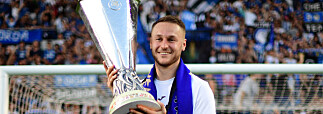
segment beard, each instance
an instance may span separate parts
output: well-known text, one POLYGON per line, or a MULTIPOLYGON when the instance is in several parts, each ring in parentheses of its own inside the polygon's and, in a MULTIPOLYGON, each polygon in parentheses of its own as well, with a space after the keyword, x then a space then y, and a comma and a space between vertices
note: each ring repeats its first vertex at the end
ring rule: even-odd
MULTIPOLYGON (((153 52, 155 53, 152 53, 154 59, 157 64, 163 67, 167 67, 175 63, 180 59, 181 53, 179 54, 172 55, 170 58, 169 57, 167 61, 163 61, 159 60, 163 58, 157 56, 157 51, 153 52)), ((171 53, 174 54, 174 53, 175 52, 171 53)))

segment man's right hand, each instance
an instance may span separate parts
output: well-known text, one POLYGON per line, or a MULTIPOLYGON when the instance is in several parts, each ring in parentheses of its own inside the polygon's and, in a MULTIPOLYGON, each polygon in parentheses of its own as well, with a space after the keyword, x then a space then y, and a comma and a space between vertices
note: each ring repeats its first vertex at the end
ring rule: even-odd
POLYGON ((114 65, 113 65, 109 67, 106 66, 105 61, 103 61, 104 66, 107 76, 108 79, 107 82, 108 89, 109 87, 113 94, 113 82, 117 77, 117 75, 116 75, 118 71, 119 70, 114 70, 114 65))

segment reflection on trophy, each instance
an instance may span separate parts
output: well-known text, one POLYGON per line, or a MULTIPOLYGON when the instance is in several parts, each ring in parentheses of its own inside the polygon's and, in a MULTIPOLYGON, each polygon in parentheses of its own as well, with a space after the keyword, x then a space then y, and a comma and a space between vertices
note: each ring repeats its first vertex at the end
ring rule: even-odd
POLYGON ((88 30, 101 55, 108 66, 115 65, 115 69, 119 69, 117 79, 113 83, 113 92, 114 98, 110 105, 109 109, 110 113, 120 113, 124 114, 129 112, 129 108, 136 108, 136 104, 142 104, 154 108, 159 109, 161 108, 158 103, 154 99, 154 97, 143 88, 139 79, 135 71, 136 38, 137 18, 137 13, 139 2, 139 0, 79 0, 79 7, 78 11, 88 30))

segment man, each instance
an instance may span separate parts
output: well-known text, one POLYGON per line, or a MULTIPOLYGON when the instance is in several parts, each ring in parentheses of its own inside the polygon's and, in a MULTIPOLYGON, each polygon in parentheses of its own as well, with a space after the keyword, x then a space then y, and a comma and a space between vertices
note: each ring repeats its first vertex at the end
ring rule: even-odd
POLYGON ((240 108, 243 107, 251 108, 254 104, 254 101, 257 96, 259 93, 259 82, 256 81, 262 77, 262 74, 253 74, 248 77, 247 77, 241 82, 240 86, 237 91, 234 98, 234 104, 238 107, 240 108))
MULTIPOLYGON (((194 75, 190 71, 183 62, 181 58, 181 52, 185 50, 186 46, 185 31, 185 26, 182 21, 177 18, 173 16, 166 16, 153 23, 150 42, 150 47, 152 51, 153 56, 155 60, 155 63, 149 74, 144 81, 143 84, 146 90, 153 95, 162 108, 161 110, 154 110, 146 106, 138 105, 137 108, 138 108, 146 113, 160 113, 165 114, 167 109, 167 113, 171 113, 188 114, 192 113, 197 114, 208 114, 215 113, 215 103, 214 96, 207 82, 194 75)), ((118 76, 114 75, 118 72, 117 70, 113 71, 114 65, 108 68, 104 63, 108 79, 107 85, 112 91, 112 82, 118 76)), ((135 110, 131 109, 130 108, 130 112, 135 113, 141 113, 135 110)))

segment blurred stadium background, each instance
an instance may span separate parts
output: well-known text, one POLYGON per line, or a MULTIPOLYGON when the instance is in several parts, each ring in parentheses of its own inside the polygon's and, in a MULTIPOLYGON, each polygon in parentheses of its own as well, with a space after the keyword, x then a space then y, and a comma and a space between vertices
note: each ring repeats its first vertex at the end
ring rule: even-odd
MULTIPOLYGON (((138 43, 137 64, 153 64, 153 59, 149 49, 149 35, 152 23, 156 20, 166 15, 177 15, 185 22, 187 33, 187 49, 182 56, 185 63, 222 64, 247 64, 251 63, 268 64, 323 64, 323 25, 323 9, 321 0, 197 0, 142 0, 139 10, 137 38, 138 43)), ((91 39, 81 19, 75 11, 77 0, 0 0, 0 65, 68 65, 101 64, 102 59, 91 39)), ((323 113, 323 81, 322 74, 210 74, 198 74, 201 78, 207 80, 215 95, 218 113, 323 113)), ((110 90, 106 86, 106 76, 97 74, 86 75, 11 75, 9 79, 9 113, 91 113, 108 113, 107 107, 112 97, 110 90)))

